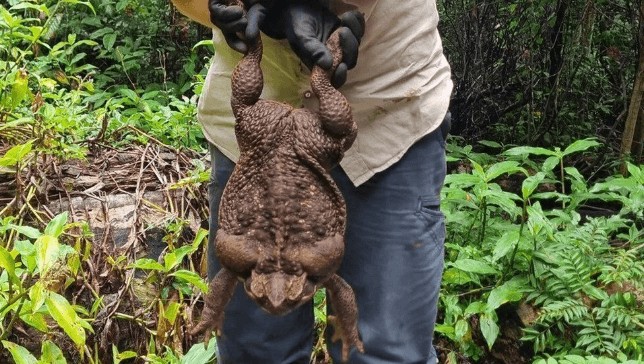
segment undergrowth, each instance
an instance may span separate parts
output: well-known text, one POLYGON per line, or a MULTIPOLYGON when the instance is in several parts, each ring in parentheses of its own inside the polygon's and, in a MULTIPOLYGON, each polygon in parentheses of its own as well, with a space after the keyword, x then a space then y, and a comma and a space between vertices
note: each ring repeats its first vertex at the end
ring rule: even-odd
POLYGON ((526 147, 514 147, 501 152, 499 157, 473 153, 470 147, 451 146, 452 161, 460 164, 461 172, 448 175, 444 190, 443 209, 447 219, 447 259, 441 302, 446 315, 436 330, 456 344, 456 350, 476 360, 491 351, 502 333, 499 315, 510 316, 524 330, 518 339, 529 345, 518 349, 536 361, 586 362, 573 355, 594 355, 599 358, 626 360, 642 360, 644 353, 644 231, 644 169, 629 163, 627 176, 615 176, 590 184, 573 164, 583 160, 583 153, 599 145, 595 140, 588 139, 575 142, 563 150, 526 147))

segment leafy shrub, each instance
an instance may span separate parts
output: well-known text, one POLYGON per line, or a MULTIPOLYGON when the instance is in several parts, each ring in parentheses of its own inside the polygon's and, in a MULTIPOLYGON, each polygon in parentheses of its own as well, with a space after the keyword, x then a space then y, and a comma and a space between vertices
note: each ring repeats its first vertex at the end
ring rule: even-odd
MULTIPOLYGON (((70 8, 83 9, 79 14, 93 14, 96 8, 89 2, 69 0, 54 3, 53 7, 26 1, 12 1, 13 5, 10 9, 0 6, 0 29, 0 52, 3 56, 0 67, 0 118, 3 123, 0 138, 19 143, 35 137, 37 147, 44 147, 51 153, 69 157, 83 157, 87 143, 100 142, 111 137, 123 142, 144 141, 151 137, 165 143, 172 143, 198 149, 203 148, 203 137, 195 119, 197 96, 180 96, 186 89, 199 88, 204 74, 184 73, 187 78, 183 85, 151 84, 144 89, 132 89, 127 85, 114 84, 110 72, 127 76, 127 66, 116 62, 103 70, 89 63, 89 54, 98 54, 92 61, 98 61, 105 50, 103 46, 107 41, 103 39, 99 42, 70 33, 63 37, 55 34, 63 28, 64 15, 75 11, 70 8), (52 46, 46 43, 61 38, 52 46)), ((137 58, 133 63, 144 64, 145 60, 137 58)), ((194 59, 198 56, 193 52, 186 57, 194 59)), ((100 7, 108 7, 109 3, 100 2, 100 7)), ((139 57, 140 52, 131 51, 139 57)))
POLYGON ((497 162, 488 155, 478 155, 465 148, 453 148, 453 155, 471 159, 464 163, 471 165, 471 172, 448 175, 444 192, 443 209, 446 213, 448 236, 446 245, 448 254, 443 285, 444 320, 436 330, 456 343, 463 352, 474 358, 480 357, 493 347, 500 333, 498 311, 503 306, 527 306, 536 317, 527 321, 522 340, 532 343, 533 353, 548 354, 560 359, 570 354, 592 354, 609 358, 625 357, 635 359, 644 355, 644 338, 642 331, 644 320, 642 281, 644 277, 642 219, 642 203, 644 199, 644 180, 641 167, 629 165, 630 176, 613 178, 590 187, 575 167, 564 167, 564 159, 598 145, 594 140, 580 140, 563 150, 526 147, 511 148, 503 153, 505 160, 497 162), (598 204, 621 204, 621 210, 605 211, 608 216, 598 217, 583 216, 579 213, 598 204), (486 347, 480 347, 475 341, 478 331, 483 337, 486 347), (555 205, 547 210, 542 204, 555 205), (539 161, 538 156, 548 157, 539 161))

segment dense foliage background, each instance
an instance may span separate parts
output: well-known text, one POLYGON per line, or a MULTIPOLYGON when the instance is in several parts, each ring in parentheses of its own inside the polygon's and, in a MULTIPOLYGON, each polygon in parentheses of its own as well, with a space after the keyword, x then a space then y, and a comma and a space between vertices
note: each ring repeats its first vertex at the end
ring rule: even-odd
MULTIPOLYGON (((204 140, 195 118, 196 103, 212 51, 209 30, 188 21, 163 0, 6 0, 0 3, 0 342, 0 362, 36 363, 101 362, 205 363, 212 360, 214 344, 206 348, 184 331, 199 313, 204 282, 207 215, 205 188, 208 174, 204 140)), ((450 363, 633 363, 644 360, 644 173, 640 72, 644 67, 639 45, 643 43, 642 3, 625 0, 549 0, 519 1, 439 0, 445 51, 453 68, 455 88, 451 107, 455 130, 448 147, 450 172, 442 195, 447 222, 446 263, 436 341, 442 361, 450 363), (633 145, 624 150, 623 141, 629 135, 633 145)), ((324 291, 316 295, 316 330, 321 333, 326 327, 324 291)), ((321 334, 311 357, 314 362, 329 362, 321 334)))

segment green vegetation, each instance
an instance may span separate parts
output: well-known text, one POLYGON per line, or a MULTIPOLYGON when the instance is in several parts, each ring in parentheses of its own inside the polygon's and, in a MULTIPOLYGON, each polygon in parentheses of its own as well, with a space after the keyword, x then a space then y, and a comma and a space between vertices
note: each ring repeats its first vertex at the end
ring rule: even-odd
MULTIPOLYGON (((0 362, 33 363, 106 363, 110 362, 205 363, 213 360, 214 340, 207 349, 185 330, 199 313, 204 282, 207 216, 205 142, 195 118, 197 101, 211 50, 207 31, 187 23, 165 1, 95 0, 9 0, 0 6, 0 362), (124 244, 118 244, 109 225, 107 198, 118 195, 135 197, 124 244), (98 169, 120 172, 84 185, 83 173, 98 169), (71 200, 88 197, 103 201, 101 216, 85 203, 80 210, 71 200), (158 226, 163 246, 156 255, 149 255, 158 226), (160 201, 147 193, 161 190, 160 201)), ((454 103, 456 121, 462 120, 463 137, 453 137, 448 145, 450 175, 446 178, 442 207, 447 219, 446 262, 436 340, 442 360, 452 364, 482 361, 508 363, 638 363, 644 358, 644 166, 634 153, 621 174, 617 143, 636 70, 637 6, 628 1, 541 1, 533 2, 442 2, 445 43, 458 85, 454 103)), ((318 334, 326 327, 324 291, 315 295, 318 334)), ((329 358, 320 334, 312 355, 317 363, 329 358)))
POLYGON ((451 146, 451 155, 471 171, 449 175, 446 181, 443 206, 447 219, 447 262, 444 276, 442 302, 445 315, 437 331, 456 343, 459 351, 475 359, 492 349, 500 335, 518 335, 506 326, 520 324, 523 332, 517 338, 530 344, 535 357, 569 360, 570 355, 594 355, 621 359, 642 359, 644 352, 644 312, 643 308, 644 248, 644 169, 629 163, 627 177, 616 176, 590 185, 575 166, 564 166, 598 144, 592 138, 575 142, 562 150, 531 147, 514 147, 501 152, 499 157, 474 153, 470 149, 451 146))

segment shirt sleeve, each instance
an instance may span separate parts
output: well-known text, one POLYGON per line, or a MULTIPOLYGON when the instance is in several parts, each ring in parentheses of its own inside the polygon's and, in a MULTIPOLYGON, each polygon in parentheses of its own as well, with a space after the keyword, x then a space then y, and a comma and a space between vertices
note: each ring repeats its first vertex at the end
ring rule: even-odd
POLYGON ((210 20, 209 12, 208 7, 208 0, 172 0, 172 2, 177 9, 183 14, 195 21, 207 27, 214 27, 210 20))

